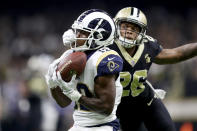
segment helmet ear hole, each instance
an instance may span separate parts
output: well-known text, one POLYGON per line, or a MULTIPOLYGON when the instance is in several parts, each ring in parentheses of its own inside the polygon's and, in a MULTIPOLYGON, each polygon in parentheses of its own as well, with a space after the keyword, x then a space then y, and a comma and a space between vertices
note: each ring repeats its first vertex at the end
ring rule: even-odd
POLYGON ((106 30, 102 29, 98 29, 98 31, 94 32, 93 35, 94 39, 100 39, 102 42, 102 40, 106 40, 109 36, 109 34, 106 30))
POLYGON ((102 41, 103 40, 105 40, 109 37, 109 33, 106 31, 101 31, 101 33, 103 37, 102 41))
POLYGON ((103 38, 102 34, 98 32, 94 32, 93 35, 94 40, 95 39, 99 39, 103 38))

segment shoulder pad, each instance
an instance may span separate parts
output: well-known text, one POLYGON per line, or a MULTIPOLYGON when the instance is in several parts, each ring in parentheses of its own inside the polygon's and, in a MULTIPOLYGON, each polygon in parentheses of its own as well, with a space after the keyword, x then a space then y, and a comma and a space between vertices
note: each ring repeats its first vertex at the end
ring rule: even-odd
POLYGON ((110 49, 110 50, 103 53, 99 58, 96 65, 97 65, 97 76, 99 76, 111 74, 116 74, 120 72, 121 71, 122 71, 123 64, 123 60, 122 59, 116 51, 110 49))

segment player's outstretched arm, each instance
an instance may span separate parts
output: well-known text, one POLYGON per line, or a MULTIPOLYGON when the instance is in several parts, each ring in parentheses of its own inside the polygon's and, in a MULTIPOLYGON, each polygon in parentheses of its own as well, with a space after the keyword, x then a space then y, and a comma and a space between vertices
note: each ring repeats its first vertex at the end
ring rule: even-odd
POLYGON ((191 58, 195 56, 197 56, 197 43, 189 43, 191 44, 187 44, 176 48, 170 49, 163 49, 155 58, 154 63, 159 64, 172 64, 180 62, 191 58))
POLYGON ((91 110, 102 114, 109 115, 112 113, 115 101, 116 92, 115 83, 115 75, 109 75, 105 76, 101 76, 96 78, 94 86, 95 97, 91 98, 84 96, 83 96, 79 99, 79 103, 83 105, 87 108, 91 110))

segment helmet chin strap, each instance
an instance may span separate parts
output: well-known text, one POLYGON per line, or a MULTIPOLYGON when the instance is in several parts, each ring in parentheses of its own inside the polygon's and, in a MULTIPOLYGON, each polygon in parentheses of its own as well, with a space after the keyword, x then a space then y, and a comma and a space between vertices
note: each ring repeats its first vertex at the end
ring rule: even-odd
POLYGON ((138 45, 141 44, 142 40, 143 40, 143 36, 145 36, 141 33, 137 36, 136 41, 136 42, 138 45))

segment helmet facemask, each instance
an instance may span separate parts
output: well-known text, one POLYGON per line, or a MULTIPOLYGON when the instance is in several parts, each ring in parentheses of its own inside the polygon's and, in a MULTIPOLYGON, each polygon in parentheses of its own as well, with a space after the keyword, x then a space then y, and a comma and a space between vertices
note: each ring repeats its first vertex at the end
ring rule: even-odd
POLYGON ((120 42, 125 48, 130 48, 136 45, 139 45, 140 44, 142 39, 144 36, 146 32, 147 31, 142 28, 142 27, 135 23, 127 20, 118 20, 116 23, 117 26, 117 30, 116 34, 117 32, 116 36, 117 38, 120 42), (125 32, 125 36, 122 36, 121 33, 122 28, 121 30, 121 24, 124 22, 134 24, 134 25, 139 27, 140 29, 140 31, 139 32, 134 30, 129 30, 133 33, 136 33, 137 36, 133 39, 129 39, 125 37, 127 32, 127 28, 124 32, 125 32))
POLYGON ((147 20, 146 17, 142 11, 137 8, 133 7, 128 7, 121 9, 116 15, 114 19, 116 26, 117 26, 116 39, 117 40, 121 43, 120 44, 126 48, 130 48, 136 45, 138 45, 142 43, 141 41, 142 41, 146 33, 147 24, 147 20), (125 22, 137 25, 139 28, 140 26, 140 32, 139 32, 137 37, 133 40, 125 38, 121 35, 120 30, 120 24, 123 22, 125 22))

